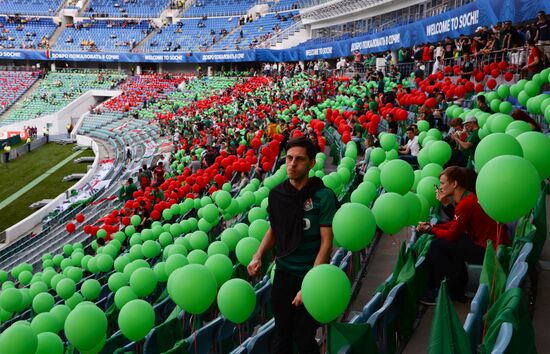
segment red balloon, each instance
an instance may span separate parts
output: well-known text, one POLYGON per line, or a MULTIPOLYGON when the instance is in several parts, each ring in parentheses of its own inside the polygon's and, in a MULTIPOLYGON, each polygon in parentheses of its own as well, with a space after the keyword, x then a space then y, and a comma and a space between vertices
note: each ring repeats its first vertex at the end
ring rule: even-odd
POLYGON ((85 225, 83 229, 86 234, 91 234, 92 232, 92 225, 85 225))
POLYGON ((492 90, 496 87, 497 84, 495 79, 491 79, 487 81, 487 87, 492 90))
POLYGON ((159 211, 155 210, 153 210, 150 215, 151 219, 155 221, 159 220, 161 215, 159 211))
POLYGON ((510 72, 506 72, 504 75, 504 79, 508 82, 512 81, 513 79, 513 74, 510 72))
POLYGON ((258 149, 260 147, 261 143, 261 141, 259 139, 255 138, 253 140, 252 138, 251 145, 254 149, 258 149))
POLYGON ((431 97, 425 101, 425 104, 427 107, 432 109, 436 107, 437 103, 435 98, 431 97))
POLYGON ((130 217, 126 216, 124 217, 123 217, 121 221, 124 226, 128 226, 129 225, 131 221, 130 217))
POLYGON ((66 226, 66 231, 70 233, 73 233, 75 231, 76 227, 74 223, 68 223, 66 226))
POLYGON ((77 214, 75 218, 78 223, 82 223, 85 219, 85 217, 82 213, 78 213, 80 214, 77 214))
POLYGON ((505 70, 508 66, 507 62, 503 61, 502 61, 498 63, 498 68, 501 70, 505 70))
POLYGON ((478 82, 482 82, 484 80, 485 76, 486 75, 482 72, 479 72, 479 73, 475 75, 475 80, 478 82))
POLYGON ((475 89, 476 93, 482 92, 484 89, 483 85, 480 83, 478 84, 476 84, 475 89))
POLYGON ((494 78, 496 78, 500 75, 500 71, 497 69, 493 69, 491 72, 491 76, 494 78))

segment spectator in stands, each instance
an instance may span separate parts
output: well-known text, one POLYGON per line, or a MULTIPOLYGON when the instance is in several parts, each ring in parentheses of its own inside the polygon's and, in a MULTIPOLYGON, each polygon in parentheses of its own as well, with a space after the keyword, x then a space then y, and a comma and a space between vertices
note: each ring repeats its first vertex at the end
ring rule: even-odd
POLYGON ((535 39, 528 39, 527 43, 529 50, 528 58, 527 63, 521 70, 521 74, 522 78, 526 78, 529 80, 537 73, 543 69, 543 62, 542 53, 540 49, 535 45, 535 39))
POLYGON ((539 11, 537 15, 537 20, 534 25, 536 29, 535 34, 533 38, 538 47, 544 55, 550 56, 550 22, 547 17, 544 11, 539 11))
POLYGON ((463 79, 470 80, 472 73, 473 75, 474 68, 474 64, 471 62, 469 53, 464 53, 463 60, 463 64, 461 70, 461 76, 463 79))
POLYGON ((138 190, 135 184, 134 183, 133 178, 128 178, 126 185, 123 185, 119 191, 118 198, 120 201, 125 202, 133 199, 133 193, 138 190))
POLYGON ((445 65, 444 63, 443 58, 442 56, 437 56, 433 67, 432 74, 436 74, 441 71, 443 74, 445 65))
POLYGON ((477 108, 478 108, 483 111, 488 113, 492 113, 492 112, 489 106, 486 101, 486 97, 483 95, 478 95, 476 98, 476 102, 477 108))
POLYGON ((153 171, 154 179, 154 183, 159 185, 165 182, 165 172, 164 165, 162 161, 159 161, 153 171))
POLYGON ((418 78, 422 80, 424 79, 425 72, 424 71, 424 65, 423 67, 422 63, 418 62, 415 69, 414 74, 415 78, 418 78))
POLYGON ((331 224, 336 208, 337 201, 333 192, 324 186, 321 180, 315 177, 309 179, 308 174, 315 163, 314 146, 306 137, 291 139, 287 146, 286 164, 288 179, 270 192, 269 199, 270 204, 269 217, 271 225, 265 235, 259 248, 248 267, 248 271, 251 276, 257 276, 262 268, 262 260, 272 248, 276 250, 276 267, 272 293, 272 308, 275 320, 274 343, 273 353, 291 353, 295 344, 299 353, 318 353, 319 349, 315 337, 318 325, 302 304, 301 286, 303 278, 312 267, 327 263, 330 258, 333 237, 331 224), (305 230, 303 225, 309 225, 305 230))
POLYGON ((408 127, 406 131, 407 140, 406 144, 401 146, 398 151, 399 158, 407 162, 412 165, 417 165, 418 161, 417 162, 417 158, 420 148, 418 140, 418 136, 414 134, 416 133, 412 127, 408 127))
POLYGON ((475 150, 480 141, 479 134, 479 128, 476 116, 471 115, 466 118, 465 125, 466 129, 468 133, 466 140, 461 140, 463 134, 455 134, 451 136, 454 141, 459 147, 460 151, 464 154, 464 157, 468 159, 467 166, 469 168, 473 168, 473 161, 475 153, 475 150))
POLYGON ((142 169, 141 167, 138 172, 138 178, 140 185, 141 190, 144 191, 150 185, 151 181, 150 176, 150 171, 146 168, 145 164, 142 169))
POLYGON ((440 283, 444 278, 448 278, 449 291, 453 300, 465 302, 465 291, 468 278, 465 262, 473 264, 482 264, 488 239, 492 241, 496 248, 498 239, 504 246, 508 243, 506 231, 499 232, 498 224, 486 214, 478 202, 475 192, 475 173, 462 167, 452 166, 445 169, 440 175, 440 187, 436 187, 436 197, 443 205, 454 204, 454 218, 446 223, 432 225, 424 222, 418 225, 417 232, 432 233, 435 237, 431 244, 428 257, 431 264, 431 275, 430 280, 431 288, 420 301, 425 304, 434 305, 440 283))

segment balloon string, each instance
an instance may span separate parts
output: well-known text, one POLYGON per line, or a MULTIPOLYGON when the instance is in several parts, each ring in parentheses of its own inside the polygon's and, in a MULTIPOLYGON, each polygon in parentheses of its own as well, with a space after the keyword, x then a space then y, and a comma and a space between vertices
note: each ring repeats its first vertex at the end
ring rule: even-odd
POLYGON ((500 223, 497 223, 496 248, 494 260, 494 268, 489 297, 490 295, 489 303, 487 307, 485 317, 482 338, 482 344, 484 341, 487 329, 487 325, 489 316, 489 309, 491 305, 496 298, 495 285, 497 270, 499 265, 498 262, 498 248, 500 243, 500 239, 502 228, 500 223))
POLYGON ((327 337, 327 325, 326 323, 323 327, 322 344, 322 354, 326 354, 327 346, 326 347, 327 337))
MULTIPOLYGON (((196 354, 197 352, 197 337, 195 333, 193 340, 194 349, 194 353, 196 354)), ((196 320, 193 316, 193 328, 192 330, 194 334, 195 330, 194 328, 195 326, 195 322, 196 320)))
POLYGON ((242 342, 241 327, 240 325, 237 325, 238 334, 239 338, 239 343, 241 346, 242 342))
POLYGON ((136 354, 140 354, 140 346, 139 342, 136 342, 136 354))

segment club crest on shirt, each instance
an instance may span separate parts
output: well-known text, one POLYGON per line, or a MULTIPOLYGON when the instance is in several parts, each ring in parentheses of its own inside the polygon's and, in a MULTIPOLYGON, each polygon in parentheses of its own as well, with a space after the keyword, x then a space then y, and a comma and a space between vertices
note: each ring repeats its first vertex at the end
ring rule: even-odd
POLYGON ((309 211, 313 209, 313 203, 312 198, 308 198, 305 202, 303 208, 304 211, 309 211))

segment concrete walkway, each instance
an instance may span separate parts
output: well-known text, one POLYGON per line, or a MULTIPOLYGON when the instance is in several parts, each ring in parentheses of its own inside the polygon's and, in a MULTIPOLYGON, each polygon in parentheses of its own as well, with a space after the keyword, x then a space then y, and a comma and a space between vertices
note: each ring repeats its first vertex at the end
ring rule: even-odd
POLYGON ((75 158, 85 150, 79 150, 66 158, 48 170, 43 174, 30 182, 22 188, 8 197, 0 203, 0 210, 1 210, 10 204, 15 200, 33 188, 52 174, 61 168, 66 164, 75 158))

